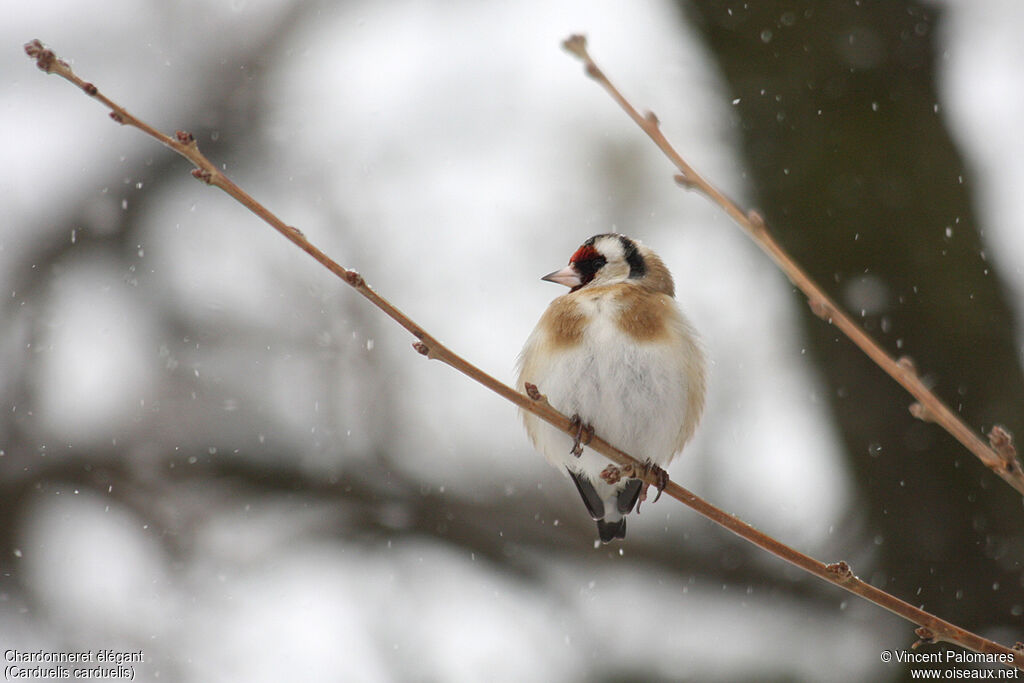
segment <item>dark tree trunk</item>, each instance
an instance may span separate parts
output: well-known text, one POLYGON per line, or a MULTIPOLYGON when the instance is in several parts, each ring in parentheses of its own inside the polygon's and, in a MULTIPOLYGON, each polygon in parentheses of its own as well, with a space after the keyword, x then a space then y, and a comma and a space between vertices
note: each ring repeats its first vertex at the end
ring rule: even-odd
MULTIPOLYGON (((940 396, 979 431, 998 423, 1024 435, 1020 412, 1024 391, 1012 314, 999 278, 988 261, 972 201, 969 175, 947 129, 935 86, 938 10, 917 2, 681 2, 718 63, 739 117, 742 151, 756 202, 784 246, 849 311, 894 355, 909 355, 940 396)), ((866 516, 866 544, 876 544, 870 566, 853 567, 862 577, 953 622, 1014 642, 1023 633, 1021 563, 1024 546, 1024 506, 1019 496, 937 426, 916 421, 907 411, 912 399, 845 339, 806 310, 806 336, 826 382, 857 488, 855 507, 866 516)))

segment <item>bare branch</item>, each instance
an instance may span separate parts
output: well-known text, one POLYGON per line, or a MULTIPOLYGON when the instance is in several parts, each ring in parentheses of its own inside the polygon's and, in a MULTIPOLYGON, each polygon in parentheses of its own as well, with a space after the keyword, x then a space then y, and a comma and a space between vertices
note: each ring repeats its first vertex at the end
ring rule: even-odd
POLYGON ((916 399, 918 408, 911 408, 915 416, 940 425, 986 465, 1024 496, 1024 471, 1015 455, 1007 457, 996 452, 928 387, 913 370, 905 369, 833 301, 825 292, 788 254, 775 240, 762 217, 755 212, 745 212, 732 200, 696 172, 682 157, 662 133, 653 114, 641 115, 610 81, 588 54, 585 36, 573 35, 562 44, 566 49, 584 62, 587 74, 599 82, 615 101, 654 142, 682 175, 673 176, 678 184, 700 192, 721 208, 767 253, 793 284, 805 294, 814 313, 840 330, 874 362, 916 399))
MULTIPOLYGON (((192 136, 181 131, 172 139, 138 119, 81 79, 37 39, 25 45, 26 52, 43 70, 63 77, 106 106, 117 122, 137 128, 178 153, 196 166, 193 175, 207 183, 218 187, 255 214, 337 276, 418 339, 413 345, 416 351, 430 358, 436 358, 515 404, 572 436, 579 430, 568 417, 553 408, 536 385, 528 385, 524 396, 465 360, 442 344, 371 288, 357 272, 342 267, 308 241, 300 231, 286 224, 231 181, 202 154, 192 136)), ((949 623, 857 578, 844 562, 826 565, 776 540, 669 480, 664 470, 644 464, 594 434, 587 445, 621 467, 609 469, 609 476, 634 476, 655 487, 753 544, 807 572, 856 594, 918 625, 931 635, 930 640, 955 643, 974 651, 1002 656, 1024 670, 1024 655, 949 623)), ((583 37, 573 37, 565 45, 586 61, 588 74, 607 84, 603 74, 588 60, 583 37)), ((680 168, 687 180, 706 193, 705 182, 680 159, 680 168)), ((636 120, 659 136, 656 117, 635 115, 636 120)), ((619 96, 621 103, 635 114, 635 110, 619 96)))

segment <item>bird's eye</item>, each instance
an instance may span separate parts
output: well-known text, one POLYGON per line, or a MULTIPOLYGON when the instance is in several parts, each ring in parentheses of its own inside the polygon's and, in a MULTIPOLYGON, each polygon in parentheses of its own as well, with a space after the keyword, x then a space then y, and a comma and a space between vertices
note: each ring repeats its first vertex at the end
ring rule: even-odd
POLYGON ((581 284, 576 288, 584 286, 590 282, 596 274, 607 262, 607 258, 603 255, 591 245, 584 245, 575 252, 570 260, 570 262, 579 275, 581 284))
POLYGON ((582 281, 586 283, 593 279, 597 272, 605 265, 607 261, 605 257, 597 254, 596 256, 575 262, 576 269, 579 273, 582 281))

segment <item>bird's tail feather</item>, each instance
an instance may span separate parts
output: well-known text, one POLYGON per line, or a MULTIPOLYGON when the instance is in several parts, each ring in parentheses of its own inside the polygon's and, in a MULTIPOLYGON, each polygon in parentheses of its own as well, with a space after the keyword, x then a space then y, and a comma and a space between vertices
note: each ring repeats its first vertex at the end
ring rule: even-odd
POLYGON ((596 521, 600 539, 604 543, 608 543, 615 539, 624 539, 626 530, 626 518, 622 516, 619 520, 612 522, 601 520, 596 521))

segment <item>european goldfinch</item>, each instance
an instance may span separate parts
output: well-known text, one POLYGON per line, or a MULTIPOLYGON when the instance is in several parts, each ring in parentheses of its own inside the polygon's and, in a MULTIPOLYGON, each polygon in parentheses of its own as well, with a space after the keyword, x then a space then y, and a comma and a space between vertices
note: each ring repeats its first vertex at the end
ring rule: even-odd
MULTIPOLYGON (((615 233, 592 236, 573 254, 566 268, 546 275, 542 279, 570 287, 570 292, 553 300, 527 340, 518 361, 518 389, 534 384, 554 408, 574 418, 582 433, 591 428, 616 447, 649 464, 666 467, 693 434, 703 409, 706 385, 704 356, 694 331, 675 301, 673 278, 660 258, 637 240, 615 233)), ((522 417, 533 445, 555 466, 571 476, 604 542, 625 537, 626 515, 634 508, 643 487, 640 479, 623 479, 612 485, 600 477, 609 460, 556 428, 523 410, 522 417)))

